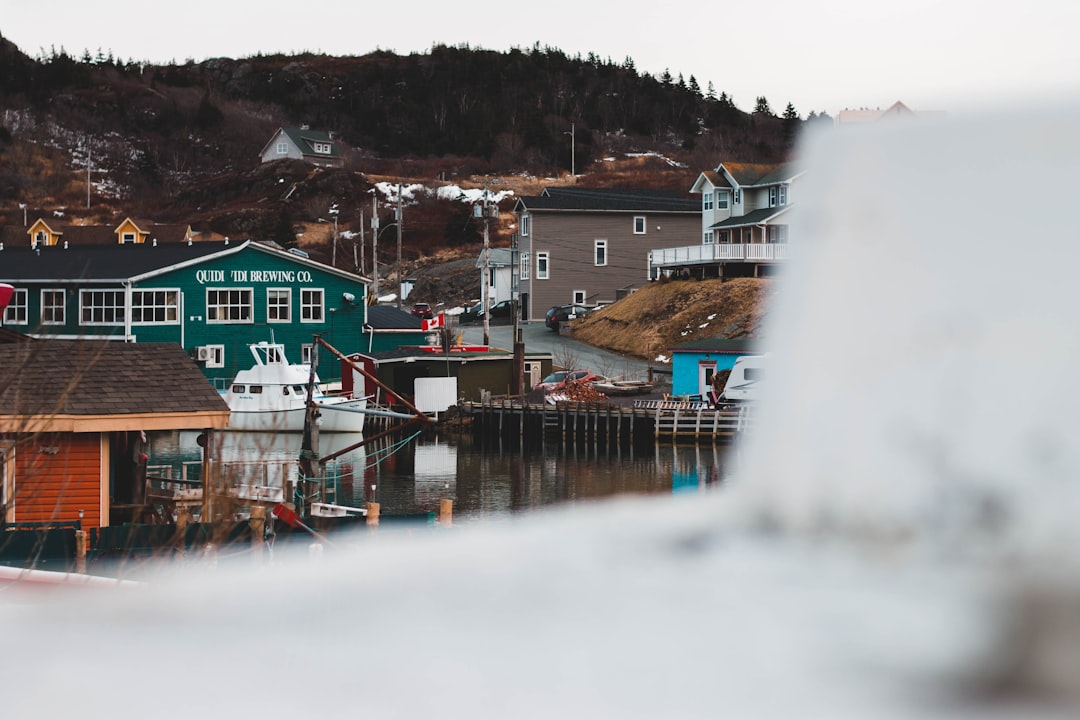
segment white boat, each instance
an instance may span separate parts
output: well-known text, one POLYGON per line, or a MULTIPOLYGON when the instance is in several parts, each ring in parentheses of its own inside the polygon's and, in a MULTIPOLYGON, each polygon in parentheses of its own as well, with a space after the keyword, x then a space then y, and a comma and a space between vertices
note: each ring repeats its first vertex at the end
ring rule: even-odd
MULTIPOLYGON (((268 432, 303 432, 307 402, 307 390, 311 372, 310 365, 291 365, 286 358, 283 344, 261 342, 249 346, 256 362, 251 369, 239 371, 223 396, 231 411, 229 429, 268 432)), ((320 432, 342 432, 357 433, 362 432, 368 399, 326 394, 322 391, 317 376, 314 383, 313 399, 318 407, 316 420, 320 432)))

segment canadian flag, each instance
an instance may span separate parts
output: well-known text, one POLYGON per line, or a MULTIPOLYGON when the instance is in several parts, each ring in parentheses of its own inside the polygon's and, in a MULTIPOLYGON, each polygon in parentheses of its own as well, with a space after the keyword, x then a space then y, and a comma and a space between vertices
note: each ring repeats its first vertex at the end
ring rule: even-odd
POLYGON ((422 331, 426 331, 444 326, 444 313, 440 313, 431 319, 426 319, 422 320, 422 331))

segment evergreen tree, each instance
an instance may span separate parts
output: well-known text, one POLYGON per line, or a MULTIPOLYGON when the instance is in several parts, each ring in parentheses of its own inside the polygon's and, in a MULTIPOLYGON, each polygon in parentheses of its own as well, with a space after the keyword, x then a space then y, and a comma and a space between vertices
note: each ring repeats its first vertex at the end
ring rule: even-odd
POLYGON ((692 93, 697 97, 701 97, 701 91, 698 82, 693 74, 690 75, 688 87, 691 93, 692 93))
POLYGON ((771 115, 773 114, 770 106, 765 96, 758 96, 756 99, 753 114, 762 114, 771 115))

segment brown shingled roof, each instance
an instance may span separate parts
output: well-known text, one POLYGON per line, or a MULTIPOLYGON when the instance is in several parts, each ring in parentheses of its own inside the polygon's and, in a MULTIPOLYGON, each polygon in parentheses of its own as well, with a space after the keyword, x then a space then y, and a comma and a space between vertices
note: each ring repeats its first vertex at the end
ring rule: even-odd
POLYGON ((133 418, 145 429, 176 429, 226 426, 228 415, 228 406, 183 349, 174 343, 127 343, 111 341, 50 341, 0 345, 0 427, 18 431, 29 418, 50 418, 40 429, 66 429, 75 431, 129 429, 133 418))

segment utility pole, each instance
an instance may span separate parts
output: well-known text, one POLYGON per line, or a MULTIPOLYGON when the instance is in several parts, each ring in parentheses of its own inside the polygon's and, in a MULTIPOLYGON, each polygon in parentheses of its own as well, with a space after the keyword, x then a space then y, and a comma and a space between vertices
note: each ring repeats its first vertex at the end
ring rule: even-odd
POLYGON ((482 282, 482 305, 484 317, 483 328, 483 341, 485 346, 489 345, 490 323, 489 256, 489 224, 488 201, 488 191, 485 187, 483 203, 481 210, 483 221, 483 259, 482 282))
POLYGON ((519 271, 518 237, 516 233, 512 235, 511 254, 511 286, 513 329, 513 380, 511 386, 511 393, 516 396, 522 396, 524 392, 524 344, 518 318, 519 306, 519 283, 518 279, 519 271))
POLYGON ((377 304, 379 296, 379 281, 378 258, 377 243, 379 232, 379 221, 377 207, 377 197, 373 195, 373 212, 371 221, 371 225, 373 232, 373 249, 372 253, 373 259, 373 289, 375 301, 377 304))
POLYGON ((92 153, 92 149, 88 142, 87 149, 87 209, 91 208, 91 175, 92 153))
POLYGON ((402 290, 403 286, 402 267, 402 229, 403 225, 402 208, 402 184, 398 182, 396 219, 397 223, 397 266, 396 270, 397 280, 397 309, 402 310, 402 290))
POLYGON ((360 233, 359 258, 357 258, 357 247, 354 239, 354 264, 358 275, 364 275, 365 253, 365 244, 366 240, 364 224, 363 211, 360 211, 360 233))

